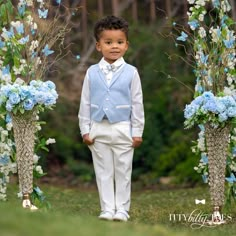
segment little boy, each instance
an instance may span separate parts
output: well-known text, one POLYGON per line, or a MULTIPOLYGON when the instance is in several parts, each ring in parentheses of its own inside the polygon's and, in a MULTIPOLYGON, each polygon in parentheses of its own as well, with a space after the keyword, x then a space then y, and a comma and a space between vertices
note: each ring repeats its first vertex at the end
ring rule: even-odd
POLYGON ((95 172, 100 201, 101 209, 100 219, 108 220, 125 221, 129 220, 129 215, 131 191, 131 182, 132 164, 134 148, 138 147, 142 142, 142 135, 144 127, 144 115, 142 89, 139 75, 136 68, 126 63, 123 58, 129 46, 128 37, 128 24, 124 19, 113 16, 107 16, 96 23, 94 29, 94 34, 96 41, 96 49, 101 53, 103 57, 98 64, 93 65, 88 68, 84 81, 82 90, 79 114, 79 124, 84 143, 87 144, 91 151, 95 172))

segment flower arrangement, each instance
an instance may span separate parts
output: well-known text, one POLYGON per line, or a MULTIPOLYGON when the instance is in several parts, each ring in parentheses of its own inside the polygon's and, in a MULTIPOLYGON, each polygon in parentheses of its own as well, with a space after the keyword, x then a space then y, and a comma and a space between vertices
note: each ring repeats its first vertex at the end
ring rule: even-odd
POLYGON ((189 5, 188 18, 188 29, 181 27, 176 23, 173 24, 179 33, 176 39, 176 46, 183 46, 188 56, 187 63, 192 66, 196 79, 194 98, 192 102, 186 105, 184 112, 185 121, 184 124, 187 129, 195 125, 199 126, 200 130, 196 144, 191 150, 201 157, 199 164, 194 168, 202 177, 205 183, 209 182, 209 158, 207 150, 206 137, 206 124, 215 129, 224 127, 230 124, 231 129, 229 137, 226 166, 227 198, 226 202, 230 202, 231 197, 236 198, 236 179, 234 175, 236 168, 236 162, 235 158, 236 154, 236 131, 235 127, 236 107, 236 71, 235 67, 236 61, 235 22, 230 16, 231 7, 228 0, 188 0, 189 5))
POLYGON ((20 84, 16 83, 3 85, 0 89, 0 106, 5 110, 10 113, 17 114, 18 112, 22 114, 27 111, 31 110, 37 106, 37 109, 42 110, 45 108, 50 108, 56 104, 56 100, 58 97, 55 84, 51 81, 44 82, 39 80, 32 80, 28 85, 20 84))
POLYGON ((189 128, 196 124, 205 124, 209 122, 213 125, 217 127, 217 126, 224 125, 224 122, 231 122, 236 116, 236 101, 234 97, 228 95, 220 97, 214 96, 215 95, 211 92, 206 91, 201 95, 197 96, 188 106, 187 104, 184 112, 184 116, 186 119, 185 123, 185 127, 189 128))
MULTIPOLYGON (((69 30, 67 24, 60 15, 60 9, 63 6, 61 0, 57 0, 53 3, 48 0, 19 0, 16 4, 9 0, 0 1, 1 6, 0 9, 0 109, 1 113, 0 118, 0 200, 6 200, 7 196, 6 192, 9 181, 9 174, 17 172, 16 159, 16 150, 13 135, 11 114, 16 115, 23 115, 35 110, 37 114, 35 126, 36 132, 41 131, 41 124, 45 123, 39 120, 38 114, 45 109, 52 109, 55 104, 58 97, 55 84, 51 81, 43 81, 46 73, 51 66, 58 60, 63 57, 62 52, 63 42, 65 35, 69 30), (57 50, 57 55, 50 59, 50 56, 57 50), (50 9, 53 9, 50 16, 50 9)), ((34 163, 33 172, 35 178, 39 178, 45 174, 38 162, 40 157, 36 152, 40 150, 48 151, 47 145, 55 142, 55 140, 50 138, 46 140, 44 137, 40 137, 36 133, 34 163)), ((34 182, 34 189, 31 197, 41 200, 45 199, 44 194, 34 182)), ((22 196, 21 192, 17 195, 22 196)))

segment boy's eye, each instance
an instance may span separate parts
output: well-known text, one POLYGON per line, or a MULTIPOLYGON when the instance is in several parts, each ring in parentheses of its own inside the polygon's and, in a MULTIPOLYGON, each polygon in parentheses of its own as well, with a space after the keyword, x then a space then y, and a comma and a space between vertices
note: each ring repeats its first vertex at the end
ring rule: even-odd
POLYGON ((109 41, 106 41, 108 42, 104 42, 109 45, 113 43, 109 41))
POLYGON ((125 42, 123 41, 118 41, 118 44, 123 44, 125 42))

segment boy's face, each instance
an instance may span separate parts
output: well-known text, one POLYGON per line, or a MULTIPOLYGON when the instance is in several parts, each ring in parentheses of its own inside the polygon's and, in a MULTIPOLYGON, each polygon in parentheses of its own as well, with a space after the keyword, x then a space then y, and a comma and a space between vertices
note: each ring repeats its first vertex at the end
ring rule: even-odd
POLYGON ((100 52, 101 52, 104 58, 108 63, 112 63, 124 55, 128 48, 129 44, 129 43, 124 32, 120 30, 105 30, 102 32, 101 33, 99 41, 96 44, 96 49, 100 52))

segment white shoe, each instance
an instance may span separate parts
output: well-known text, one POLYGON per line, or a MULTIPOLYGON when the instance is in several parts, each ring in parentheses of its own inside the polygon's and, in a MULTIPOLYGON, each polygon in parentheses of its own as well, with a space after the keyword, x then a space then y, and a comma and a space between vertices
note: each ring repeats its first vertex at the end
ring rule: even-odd
POLYGON ((34 205, 33 205, 29 199, 24 199, 22 203, 23 208, 25 208, 29 209, 33 211, 38 210, 38 208, 34 205))
POLYGON ((112 212, 106 211, 105 212, 101 212, 101 213, 98 218, 102 220, 111 220, 109 221, 113 220, 113 218, 114 214, 112 212))
POLYGON ((123 211, 118 211, 113 218, 114 221, 120 221, 127 222, 130 217, 127 212, 123 211))

